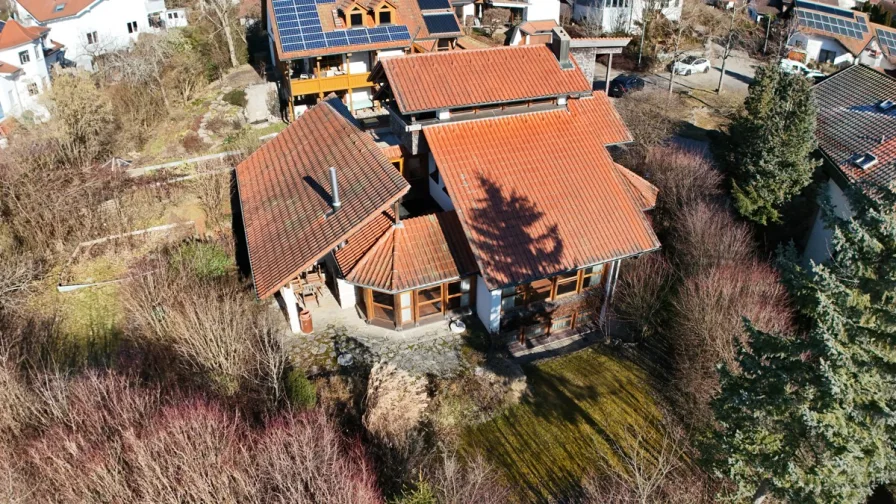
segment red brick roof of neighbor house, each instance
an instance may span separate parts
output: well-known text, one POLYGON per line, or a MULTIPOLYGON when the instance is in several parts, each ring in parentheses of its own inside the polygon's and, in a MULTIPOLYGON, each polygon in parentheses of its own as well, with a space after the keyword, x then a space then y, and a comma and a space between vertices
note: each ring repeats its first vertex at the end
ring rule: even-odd
POLYGON ((571 95, 592 94, 592 85, 577 67, 566 70, 562 69, 552 51, 546 45, 530 45, 429 53, 382 59, 379 64, 386 75, 396 103, 402 113, 413 113, 452 108, 571 95))
POLYGON ((607 141, 619 138, 618 128, 624 127, 615 115, 606 115, 608 100, 602 93, 595 93, 592 98, 570 100, 568 110, 557 110, 428 126, 424 126, 423 131, 488 288, 493 289, 522 283, 575 269, 653 250, 661 246, 642 210, 642 202, 634 196, 626 176, 621 174, 605 148, 607 141))
POLYGON ((399 292, 436 284, 470 275, 477 272, 478 268, 456 213, 448 211, 402 220, 398 226, 391 226, 357 264, 352 272, 345 277, 348 282, 388 292, 399 292))
POLYGON ((651 184, 646 180, 619 164, 615 164, 617 169, 629 187, 635 200, 639 205, 642 210, 649 210, 655 207, 659 189, 651 184))
POLYGON ((23 7, 37 20, 43 22, 56 19, 64 18, 76 15, 98 0, 18 0, 18 3, 23 7), (57 11, 57 6, 62 6, 60 7, 57 11))
POLYGON ((408 191, 409 185, 383 154, 370 135, 360 130, 348 111, 338 98, 332 96, 306 112, 240 164, 236 170, 243 221, 256 292, 260 298, 268 297, 341 243, 377 217, 408 191), (342 208, 332 215, 329 167, 336 167, 342 208))
POLYGON ((6 49, 15 47, 38 40, 44 34, 49 32, 49 28, 33 27, 26 27, 14 20, 10 20, 5 22, 0 31, 0 49, 6 49))
POLYGON ((21 70, 21 68, 15 66, 4 62, 0 61, 0 74, 12 74, 17 72, 21 70))

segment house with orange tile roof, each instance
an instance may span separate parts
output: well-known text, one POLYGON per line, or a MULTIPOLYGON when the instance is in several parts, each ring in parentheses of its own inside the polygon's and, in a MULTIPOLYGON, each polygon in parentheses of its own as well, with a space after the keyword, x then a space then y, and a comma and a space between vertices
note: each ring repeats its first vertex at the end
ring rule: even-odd
POLYGON ((42 29, 52 29, 54 38, 64 47, 61 62, 66 66, 78 66, 92 71, 94 57, 104 53, 128 47, 141 33, 156 32, 170 28, 181 27, 187 24, 186 11, 182 8, 167 9, 164 0, 11 0, 14 16, 22 25, 42 29))
POLYGON ((896 69, 896 29, 871 22, 867 13, 853 10, 817 1, 797 0, 788 15, 794 20, 795 31, 788 40, 789 58, 806 63, 827 64, 840 67, 856 64, 862 64, 887 70, 896 69))
POLYGON ((51 86, 47 60, 53 56, 55 49, 53 43, 47 38, 49 30, 35 27, 26 27, 14 20, 0 21, 0 122, 7 116, 19 117, 29 112, 39 118, 47 116, 47 110, 39 101, 40 96, 51 86))
POLYGON ((649 182, 614 162, 607 148, 632 141, 630 133, 605 94, 596 92, 570 48, 559 36, 551 44, 418 54, 382 59, 370 77, 377 87, 376 97, 388 112, 388 121, 358 122, 335 93, 310 109, 236 168, 241 212, 255 289, 260 298, 280 296, 294 330, 301 330, 300 308, 313 317, 322 290, 333 294, 347 317, 360 317, 370 324, 398 331, 475 314, 495 337, 519 350, 586 333, 604 323, 622 261, 657 250, 661 246, 645 213, 655 206, 657 191, 649 182))
POLYGON ((381 58, 420 52, 446 51, 455 49, 462 31, 449 0, 267 0, 265 10, 271 56, 282 82, 281 99, 288 103, 294 117, 333 92, 340 97, 351 112, 374 107, 371 84, 368 79, 371 70, 381 58))

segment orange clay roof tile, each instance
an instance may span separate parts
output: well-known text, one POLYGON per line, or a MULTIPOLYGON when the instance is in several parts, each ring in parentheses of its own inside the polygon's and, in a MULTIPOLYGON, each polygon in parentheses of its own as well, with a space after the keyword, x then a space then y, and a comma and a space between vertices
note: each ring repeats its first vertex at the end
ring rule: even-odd
POLYGON ((403 220, 399 226, 391 226, 359 262, 352 272, 345 277, 348 282, 388 292, 399 292, 445 282, 474 274, 478 269, 456 213, 448 211, 403 220))
POLYGON ((13 74, 21 70, 21 68, 15 66, 4 62, 0 61, 0 74, 13 74))
POLYGON ((0 31, 0 49, 6 49, 15 47, 38 40, 44 34, 49 32, 49 28, 33 27, 27 27, 23 26, 14 20, 9 20, 3 25, 0 31))
POLYGON ((402 113, 415 113, 450 108, 571 95, 591 94, 592 86, 577 67, 566 70, 562 69, 552 51, 544 45, 531 45, 420 54, 383 59, 380 63, 385 74, 397 105, 402 113))
POLYGON ((618 164, 615 164, 616 168, 623 177, 623 179, 628 185, 634 199, 642 210, 649 210, 655 207, 659 190, 647 181, 630 170, 618 164))
POLYGON ((383 235, 387 231, 391 228, 394 222, 394 214, 390 211, 384 211, 359 230, 348 236, 345 246, 334 252, 334 257, 343 277, 350 273, 361 259, 383 235))
POLYGON ((607 116, 608 99, 600 92, 589 98, 570 100, 568 109, 426 126, 423 131, 488 288, 493 289, 522 283, 582 267, 647 252, 660 247, 659 242, 625 178, 616 168, 605 147, 606 139, 617 136, 603 134, 625 126, 615 124, 618 116, 607 116))
POLYGON ((98 0, 18 0, 18 3, 36 19, 42 22, 74 16, 93 4, 98 0))
POLYGON ((334 95, 306 112, 240 164, 236 170, 241 208, 255 289, 261 299, 269 296, 377 217, 409 190, 408 184, 383 154, 370 135, 360 130, 345 107, 334 95), (336 167, 342 208, 332 215, 329 167, 336 167))

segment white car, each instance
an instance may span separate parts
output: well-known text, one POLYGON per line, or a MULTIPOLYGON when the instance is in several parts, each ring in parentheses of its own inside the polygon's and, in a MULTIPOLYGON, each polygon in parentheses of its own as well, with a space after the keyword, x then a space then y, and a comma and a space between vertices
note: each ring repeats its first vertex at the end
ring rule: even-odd
POLYGON ((809 68, 804 64, 797 61, 786 59, 781 59, 780 66, 782 71, 789 74, 798 74, 812 80, 826 77, 826 74, 809 68))
POLYGON ((710 63, 707 59, 694 56, 688 56, 683 59, 674 63, 673 66, 673 73, 681 75, 690 75, 694 73, 707 73, 711 67, 710 63))

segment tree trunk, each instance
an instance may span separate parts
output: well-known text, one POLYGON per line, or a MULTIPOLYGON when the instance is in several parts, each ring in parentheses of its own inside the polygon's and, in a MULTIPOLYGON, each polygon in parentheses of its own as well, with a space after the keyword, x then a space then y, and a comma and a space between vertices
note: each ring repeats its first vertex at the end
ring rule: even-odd
POLYGON ((673 93, 673 88, 675 72, 675 65, 677 60, 673 58, 672 65, 670 70, 670 74, 669 85, 668 91, 670 95, 673 93))
POLYGON ((770 482, 766 479, 761 482, 754 495, 752 498, 752 504, 762 504, 768 496, 770 492, 770 482))
POLYGON ((236 54, 232 31, 229 20, 229 16, 223 12, 219 14, 219 20, 221 21, 228 47, 232 68, 235 68, 239 66, 239 62, 236 54))
POLYGON ((721 94, 723 90, 723 82, 726 70, 727 56, 723 56, 722 63, 720 71, 720 77, 717 91, 717 94, 721 94))

